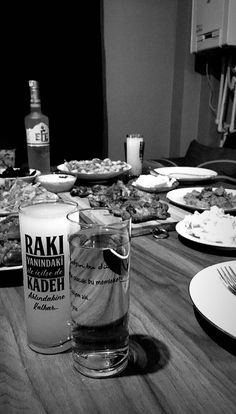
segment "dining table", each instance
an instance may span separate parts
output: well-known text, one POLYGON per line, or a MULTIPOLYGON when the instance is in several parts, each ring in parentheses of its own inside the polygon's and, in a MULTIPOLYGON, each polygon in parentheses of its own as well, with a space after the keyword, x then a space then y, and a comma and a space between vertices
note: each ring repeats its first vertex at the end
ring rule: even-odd
MULTIPOLYGON (((84 376, 74 369, 71 350, 53 355, 40 354, 31 350, 27 344, 27 333, 25 315, 22 269, 10 270, 0 273, 0 414, 16 413, 49 414, 97 414, 129 414, 133 413, 178 414, 236 414, 236 337, 215 324, 196 306, 190 294, 190 284, 194 277, 204 270, 221 263, 236 260, 236 248, 224 249, 205 244, 197 243, 181 236, 175 230, 170 232, 167 238, 155 239, 151 233, 136 235, 131 238, 130 298, 129 318, 130 350, 129 362, 125 370, 115 377, 96 379, 84 376)), ((160 198, 167 203, 174 221, 180 221, 188 214, 193 214, 183 207, 175 205, 168 200, 166 192, 160 192, 160 198)), ((225 187, 236 188, 235 184, 224 182, 225 187)), ((187 182, 183 185, 192 187, 200 184, 187 182)), ((219 309, 226 304, 218 297, 219 309)), ((236 313, 231 318, 236 323, 236 313)), ((236 302, 236 296, 229 292, 233 298, 236 302)), ((202 186, 209 185, 203 181, 202 186)))

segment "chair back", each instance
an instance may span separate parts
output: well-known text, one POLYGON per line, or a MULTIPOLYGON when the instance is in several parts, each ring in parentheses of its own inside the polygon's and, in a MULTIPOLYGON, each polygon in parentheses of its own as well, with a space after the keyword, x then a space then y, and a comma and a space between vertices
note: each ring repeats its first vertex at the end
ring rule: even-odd
POLYGON ((236 160, 226 159, 215 159, 217 160, 212 160, 203 162, 198 165, 199 168, 208 168, 213 170, 217 172, 219 175, 223 175, 236 178, 236 160))

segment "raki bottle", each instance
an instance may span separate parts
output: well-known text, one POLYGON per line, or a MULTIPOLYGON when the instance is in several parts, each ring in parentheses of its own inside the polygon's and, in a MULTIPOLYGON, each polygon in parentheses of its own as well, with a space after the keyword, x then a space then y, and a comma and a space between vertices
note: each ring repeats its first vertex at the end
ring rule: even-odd
POLYGON ((49 127, 49 121, 48 117, 41 112, 41 104, 39 92, 39 86, 38 82, 34 80, 29 80, 30 94, 30 107, 31 111, 25 118, 25 123, 27 143, 28 163, 29 168, 39 170, 42 174, 50 173, 50 150, 49 127))

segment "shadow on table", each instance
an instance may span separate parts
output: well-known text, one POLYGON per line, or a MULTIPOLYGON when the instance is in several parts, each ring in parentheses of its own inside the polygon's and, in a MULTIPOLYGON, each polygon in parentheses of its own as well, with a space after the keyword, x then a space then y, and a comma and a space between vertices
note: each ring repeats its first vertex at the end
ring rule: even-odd
POLYGON ((156 372, 164 368, 167 364, 170 358, 170 353, 166 345, 162 342, 153 337, 145 335, 130 335, 130 355, 129 362, 127 368, 119 376, 141 375, 156 372))
POLYGON ((236 356, 236 339, 225 333, 219 329, 202 316, 200 312, 194 307, 194 312, 197 320, 199 324, 206 334, 216 343, 230 353, 235 356, 236 356))

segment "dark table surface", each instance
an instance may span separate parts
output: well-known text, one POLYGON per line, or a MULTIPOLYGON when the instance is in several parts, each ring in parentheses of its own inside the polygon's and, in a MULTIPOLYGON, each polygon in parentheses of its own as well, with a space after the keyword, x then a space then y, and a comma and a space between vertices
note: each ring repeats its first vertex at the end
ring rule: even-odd
MULTIPOLYGON (((211 265, 235 259, 236 250, 221 250, 188 242, 173 231, 168 238, 156 241, 151 235, 132 237, 130 301, 130 318, 129 322, 131 355, 128 367, 120 376, 108 379, 93 379, 83 376, 73 369, 71 351, 55 355, 42 355, 34 352, 27 345, 22 279, 22 271, 1 272, 0 307, 0 407, 1 413, 107 413, 161 413, 186 414, 193 413, 226 414, 235 413, 236 401, 236 339, 221 331, 209 321, 194 307, 189 294, 189 283, 198 272, 211 265)), ((187 214, 183 209, 182 214, 187 214)))

